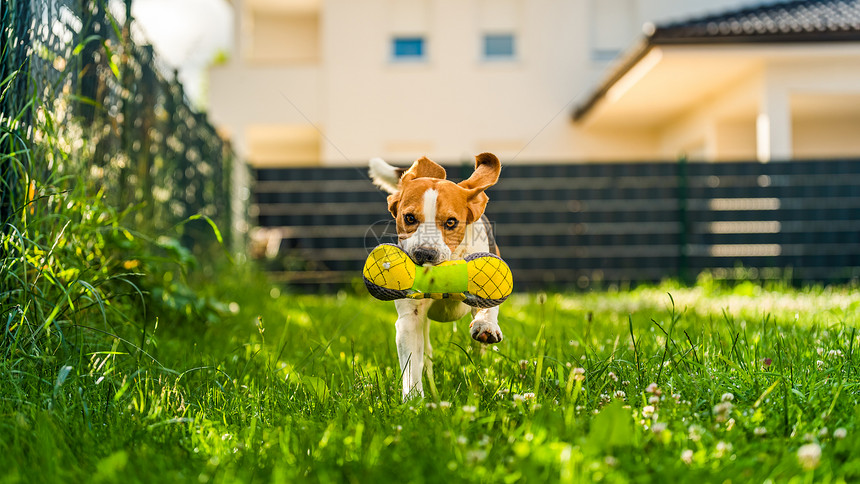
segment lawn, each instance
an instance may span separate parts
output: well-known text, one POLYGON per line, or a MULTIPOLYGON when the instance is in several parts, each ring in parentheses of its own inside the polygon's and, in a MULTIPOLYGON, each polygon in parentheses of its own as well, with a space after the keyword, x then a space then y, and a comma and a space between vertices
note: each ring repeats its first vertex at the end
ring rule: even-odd
POLYGON ((53 326, 53 347, 34 333, 32 342, 11 339, 19 322, 8 313, 0 363, 0 465, 2 482, 555 482, 852 482, 860 478, 857 333, 860 293, 852 287, 794 289, 746 282, 729 287, 702 277, 694 288, 670 284, 600 292, 515 294, 502 307, 503 342, 485 347, 470 341, 467 321, 434 324, 432 335, 437 396, 402 402, 394 340, 394 304, 375 301, 361 287, 326 295, 299 295, 271 285, 243 263, 218 268, 222 275, 199 284, 189 275, 188 285, 205 304, 144 311, 135 292, 112 304, 125 307, 124 319, 98 305, 53 326))

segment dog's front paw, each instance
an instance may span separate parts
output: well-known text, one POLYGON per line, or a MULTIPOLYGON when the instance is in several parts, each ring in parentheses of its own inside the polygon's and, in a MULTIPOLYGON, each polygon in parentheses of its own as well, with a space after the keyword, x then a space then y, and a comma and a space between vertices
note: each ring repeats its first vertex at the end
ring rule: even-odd
POLYGON ((502 341, 503 335, 501 330, 498 324, 480 319, 474 319, 470 325, 470 334, 473 339, 484 344, 493 344, 502 341))

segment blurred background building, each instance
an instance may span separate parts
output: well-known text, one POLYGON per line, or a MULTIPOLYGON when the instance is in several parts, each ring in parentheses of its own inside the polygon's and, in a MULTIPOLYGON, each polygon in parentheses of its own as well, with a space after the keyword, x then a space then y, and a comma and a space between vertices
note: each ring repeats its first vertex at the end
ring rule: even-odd
POLYGON ((230 61, 212 68, 208 92, 210 116, 246 160, 255 167, 364 164, 372 155, 406 163, 424 154, 443 162, 458 163, 482 151, 493 151, 505 162, 527 162, 669 160, 684 156, 694 160, 780 160, 817 157, 842 157, 860 154, 860 3, 853 0, 774 2, 727 0, 446 0, 233 0, 235 42, 230 61))

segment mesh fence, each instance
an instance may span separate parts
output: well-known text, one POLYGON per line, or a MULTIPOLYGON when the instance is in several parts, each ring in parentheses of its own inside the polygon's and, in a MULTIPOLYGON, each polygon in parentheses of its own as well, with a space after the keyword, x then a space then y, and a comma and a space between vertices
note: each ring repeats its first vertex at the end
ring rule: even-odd
MULTIPOLYGON (((93 182, 116 207, 138 207, 132 212, 139 226, 161 229, 171 227, 195 215, 209 216, 229 236, 231 206, 230 178, 234 161, 231 151, 208 122, 205 115, 193 110, 174 71, 164 66, 145 43, 130 15, 131 0, 3 0, 0 4, 2 39, 0 58, 0 142, 2 189, 0 193, 0 222, 5 223, 27 202, 29 180, 62 179, 93 182)), ((187 243, 203 236, 203 226, 190 223, 185 233, 187 243)))

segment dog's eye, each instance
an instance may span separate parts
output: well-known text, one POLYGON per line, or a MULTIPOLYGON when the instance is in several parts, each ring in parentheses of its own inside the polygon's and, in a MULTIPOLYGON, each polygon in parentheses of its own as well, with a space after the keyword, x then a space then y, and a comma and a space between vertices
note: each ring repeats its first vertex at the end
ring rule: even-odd
POLYGON ((403 218, 405 224, 408 225, 412 225, 416 223, 417 221, 414 215, 412 214, 405 214, 403 218))
POLYGON ((446 229, 451 230, 455 229, 458 225, 459 221, 455 218, 451 217, 451 218, 447 219, 444 225, 446 229))

